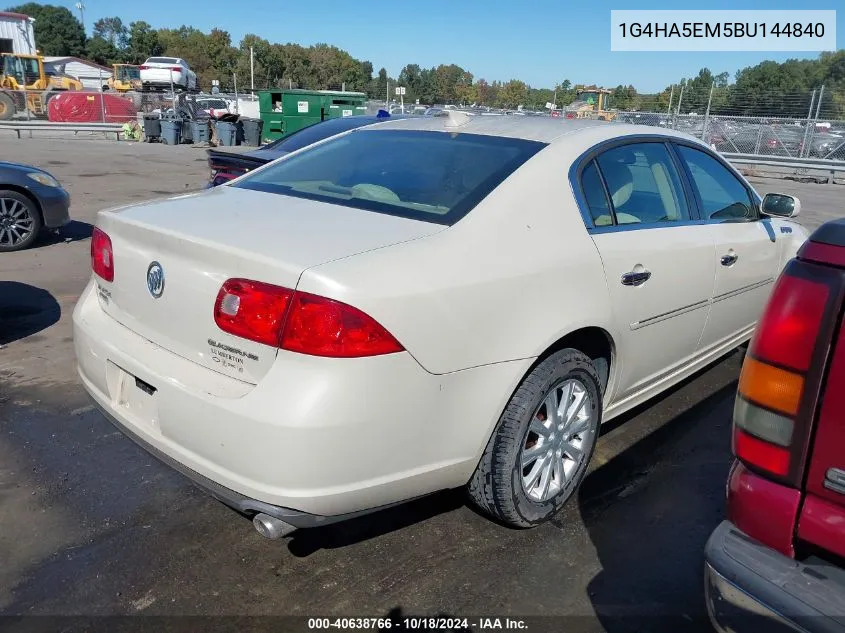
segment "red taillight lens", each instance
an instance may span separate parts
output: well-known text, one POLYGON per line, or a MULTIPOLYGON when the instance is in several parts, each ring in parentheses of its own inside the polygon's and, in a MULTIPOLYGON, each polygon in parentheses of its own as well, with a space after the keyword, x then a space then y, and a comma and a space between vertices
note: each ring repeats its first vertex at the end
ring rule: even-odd
POLYGON ((174 66, 170 68, 171 71, 176 72, 181 72, 182 70, 183 69, 179 66, 174 66))
POLYGON ((794 483, 797 469, 806 449, 808 429, 796 425, 807 386, 807 377, 830 296, 830 289, 823 279, 814 279, 809 266, 793 260, 777 281, 751 343, 742 369, 734 412, 733 447, 735 456, 749 467, 794 483))
POLYGON ((112 245, 111 241, 108 235, 100 229, 95 227, 92 232, 90 247, 92 269, 94 273, 106 281, 112 282, 114 278, 114 263, 112 245))
POLYGON ((388 331, 368 315, 349 305, 326 298, 273 285, 244 279, 230 279, 224 283, 218 294, 214 308, 214 320, 222 330, 236 336, 299 353, 317 356, 345 358, 373 356, 399 352, 404 349, 388 331))
POLYGON ((770 444, 740 430, 737 430, 734 435, 733 449, 736 456, 745 463, 749 463, 767 472, 782 476, 788 475, 790 460, 790 454, 788 449, 770 444))
POLYGON ((282 287, 244 279, 230 279, 224 283, 219 292, 214 307, 215 322, 224 331, 237 336, 275 347, 279 347, 284 318, 294 291, 282 287))
POLYGON ((389 332, 372 318, 354 307, 336 301, 302 292, 297 292, 294 296, 282 339, 282 348, 291 351, 318 356, 350 358, 381 355, 402 351, 403 348, 389 332))
POLYGON ((139 70, 146 70, 150 68, 150 67, 145 65, 141 65, 140 67, 139 65, 139 70))
POLYGON ((804 372, 809 366, 816 338, 829 295, 828 287, 824 283, 785 274, 776 283, 767 306, 750 347, 754 356, 769 362, 804 372))

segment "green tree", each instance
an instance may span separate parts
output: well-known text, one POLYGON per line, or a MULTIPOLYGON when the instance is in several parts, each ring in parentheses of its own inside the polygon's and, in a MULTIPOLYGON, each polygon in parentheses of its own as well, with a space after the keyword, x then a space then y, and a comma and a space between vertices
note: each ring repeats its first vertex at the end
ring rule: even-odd
POLYGON ((114 63, 118 63, 122 61, 122 57, 121 53, 112 43, 100 36, 96 36, 87 41, 86 48, 88 58, 102 65, 108 66, 114 63))
POLYGON ((498 93, 497 100, 497 104, 502 107, 509 108, 515 108, 525 103, 527 92, 527 87, 525 83, 519 80, 513 79, 503 84, 498 93))
POLYGON ((86 37, 83 26, 66 7, 29 2, 24 4, 8 8, 8 11, 25 14, 35 19, 34 30, 36 47, 40 50, 41 54, 49 56, 83 56, 85 51, 86 37))
POLYGON ((93 38, 99 37, 106 41, 113 47, 118 50, 122 50, 127 47, 129 39, 129 30, 123 23, 120 17, 106 17, 98 20, 94 23, 93 30, 93 38))
POLYGON ((158 32, 152 29, 151 25, 144 21, 136 21, 129 24, 128 35, 128 45, 125 54, 125 58, 129 63, 140 64, 150 57, 158 56, 162 54, 164 49, 159 39, 158 32))

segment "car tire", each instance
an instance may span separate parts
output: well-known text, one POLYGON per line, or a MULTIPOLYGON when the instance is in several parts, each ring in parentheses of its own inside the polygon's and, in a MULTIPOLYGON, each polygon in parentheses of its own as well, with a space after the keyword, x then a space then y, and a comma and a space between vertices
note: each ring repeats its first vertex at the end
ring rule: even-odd
POLYGON ((10 120, 14 115, 16 111, 15 103, 9 95, 0 93, 0 121, 10 120))
POLYGON ((584 477, 595 447, 601 421, 601 396, 600 379, 590 358, 575 349, 564 349, 549 356, 534 367, 517 388, 502 414, 468 486, 469 496, 479 508, 494 519, 511 527, 528 528, 545 522, 561 508, 578 488, 584 477), (549 421, 548 413, 550 398, 557 402, 559 414, 549 421), (560 412, 564 400, 568 405, 560 412))
POLYGON ((0 189, 0 253, 22 250, 31 246, 37 238, 42 226, 42 222, 39 210, 35 202, 26 196, 16 191, 0 189), (13 216, 20 223, 24 221, 29 231, 22 239, 18 240, 13 233, 4 227, 4 220, 13 216))

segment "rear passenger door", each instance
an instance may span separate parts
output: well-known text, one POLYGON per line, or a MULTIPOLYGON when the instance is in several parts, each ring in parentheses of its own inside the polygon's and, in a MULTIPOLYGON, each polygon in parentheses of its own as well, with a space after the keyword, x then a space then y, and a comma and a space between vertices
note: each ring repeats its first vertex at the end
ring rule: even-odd
POLYGON ((597 153, 581 170, 580 181, 592 224, 589 231, 602 259, 616 325, 622 339, 617 342, 618 372, 616 397, 624 399, 656 384, 693 359, 707 319, 714 278, 714 246, 710 232, 698 220, 691 196, 671 147, 658 137, 653 140, 615 145, 597 153))
POLYGON ((755 196, 745 183, 717 158, 703 148, 677 145, 678 153, 689 175, 707 230, 715 244, 715 281, 709 320, 702 336, 701 345, 703 351, 723 345, 749 334, 760 315, 770 292, 779 267, 779 233, 770 219, 759 216, 755 196))

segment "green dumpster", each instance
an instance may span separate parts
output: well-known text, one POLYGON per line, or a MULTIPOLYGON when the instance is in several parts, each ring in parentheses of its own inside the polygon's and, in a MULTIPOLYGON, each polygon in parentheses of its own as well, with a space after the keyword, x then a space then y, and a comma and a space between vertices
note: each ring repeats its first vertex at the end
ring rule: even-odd
POLYGON ((285 137, 303 128, 328 119, 366 114, 366 94, 358 92, 326 91, 315 91, 296 89, 285 90, 284 89, 258 91, 260 117, 263 123, 262 141, 267 142, 285 137))

